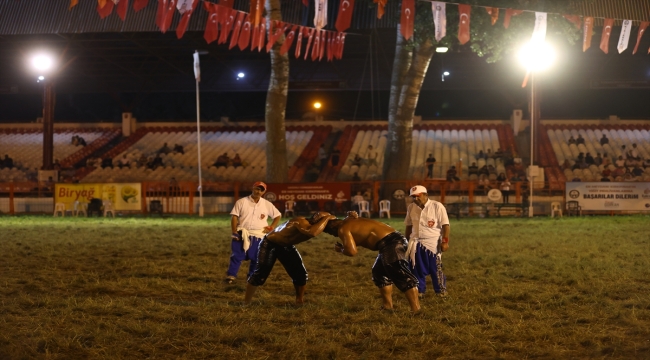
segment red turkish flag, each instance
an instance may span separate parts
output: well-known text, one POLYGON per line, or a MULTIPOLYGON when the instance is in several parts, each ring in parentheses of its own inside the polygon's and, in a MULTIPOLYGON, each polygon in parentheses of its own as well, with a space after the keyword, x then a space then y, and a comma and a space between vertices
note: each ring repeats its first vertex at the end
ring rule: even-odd
MULTIPOLYGON (((258 46, 259 36, 259 26, 260 25, 256 26, 252 29, 251 49, 252 50, 253 50, 258 46)), ((253 26, 253 24, 251 20, 251 26, 252 28, 253 26)), ((251 14, 251 19, 254 17, 251 14)))
POLYGON ((310 47, 311 47, 312 42, 314 33, 316 29, 312 28, 303 28, 303 31, 306 33, 304 34, 309 36, 308 39, 307 45, 305 49, 305 54, 304 59, 306 60, 308 56, 310 47))
POLYGON ((100 4, 98 3, 97 11, 100 16, 101 19, 103 19, 110 15, 112 12, 115 4, 114 4, 112 0, 106 1, 103 7, 100 7, 100 4))
POLYGON ((148 5, 148 1, 150 0, 135 0, 133 4, 133 10, 136 12, 140 11, 142 9, 148 5))
POLYGON ((337 32, 334 37, 334 39, 332 45, 332 58, 334 59, 338 58, 338 54, 340 46, 341 40, 341 33, 339 32, 337 32))
POLYGON ((156 16, 156 25, 160 28, 162 28, 163 24, 164 17, 167 6, 167 0, 158 0, 158 4, 156 16))
POLYGON ((355 0, 340 0, 339 8, 337 18, 335 25, 335 28, 340 32, 344 31, 349 28, 351 23, 353 12, 354 4, 355 0))
POLYGON ((122 21, 125 21, 127 11, 128 7, 128 1, 130 0, 120 0, 118 4, 117 5, 117 13, 119 17, 120 17, 122 21))
POLYGON ((168 30, 170 26, 173 19, 174 11, 176 8, 176 0, 168 0, 168 5, 165 13, 163 18, 164 20, 162 24, 161 32, 164 33, 168 30))
POLYGON ((319 32, 321 32, 320 41, 319 58, 318 56, 319 61, 321 61, 325 53, 325 51, 327 47, 327 31, 323 30, 319 32))
POLYGON ((262 0, 250 0, 250 9, 251 25, 255 28, 257 28, 260 23, 264 7, 264 1, 262 0))
MULTIPOLYGON (((180 20, 176 30, 176 34, 178 39, 182 38, 187 28, 190 19, 200 0, 193 0, 191 9, 187 10, 182 16, 180 20)), ((125 0, 120 0, 123 1, 125 0)))
POLYGON ((585 17, 584 19, 583 30, 583 52, 584 52, 591 46, 593 31, 594 18, 592 17, 585 17))
POLYGON ((231 8, 232 9, 234 5, 234 0, 220 0, 219 3, 219 5, 227 8, 231 8))
POLYGON ((564 18, 569 21, 575 25, 577 29, 580 29, 582 25, 581 19, 580 16, 576 15, 563 15, 564 18))
POLYGON ((506 11, 505 17, 504 20, 504 28, 508 29, 510 22, 512 16, 516 16, 521 14, 524 12, 521 10, 516 10, 508 8, 506 11))
POLYGON ((318 60, 318 54, 320 50, 320 41, 321 31, 316 29, 316 33, 314 37, 314 42, 311 47, 311 61, 316 61, 317 58, 318 60))
POLYGON ((254 44, 253 47, 257 46, 258 52, 262 52, 261 51, 264 47, 266 43, 266 21, 262 21, 259 26, 259 33, 258 40, 257 44, 254 44))
POLYGON ((458 38, 461 45, 467 43, 470 39, 470 21, 471 5, 458 4, 460 17, 459 20, 459 27, 458 38))
POLYGON ((223 44, 227 42, 229 36, 235 22, 237 18, 239 11, 232 9, 228 9, 223 12, 228 13, 226 17, 225 22, 221 24, 221 32, 219 37, 218 44, 223 44))
POLYGON ((244 50, 250 46, 251 34, 251 23, 250 14, 247 14, 245 19, 243 23, 242 24, 242 28, 241 32, 239 36, 238 43, 240 50, 244 50))
MULTIPOLYGON (((634 55, 637 51, 642 37, 650 23, 650 22, 645 21, 647 22, 641 22, 638 32, 636 45, 633 52, 634 55)), ((650 48, 649 51, 650 53, 650 48)))
POLYGON ((609 40, 611 33, 612 28, 614 23, 614 19, 612 19, 606 18, 604 22, 601 40, 600 47, 600 48, 604 53, 608 54, 608 50, 609 40))
POLYGON ((242 12, 238 12, 237 17, 234 24, 234 28, 232 32, 231 39, 229 46, 229 49, 231 49, 237 45, 238 43, 240 31, 246 15, 246 13, 242 12))
POLYGON ((327 61, 332 61, 333 55, 332 53, 333 49, 333 42, 334 38, 333 33, 332 33, 328 31, 327 34, 327 44, 326 53, 327 61))
POLYGON ((301 51, 303 36, 307 31, 307 29, 304 29, 301 25, 296 33, 297 35, 295 54, 294 52, 295 58, 299 58, 301 55, 301 51))
POLYGON ((208 44, 216 40, 218 36, 217 20, 216 5, 208 2, 203 3, 205 10, 209 13, 204 33, 204 38, 208 44))
POLYGON ((385 6, 387 2, 387 0, 373 0, 373 2, 378 4, 377 13, 377 18, 380 19, 382 18, 385 12, 385 6))
POLYGON ((280 49, 280 53, 281 55, 285 55, 289 50, 294 40, 296 32, 296 30, 298 27, 298 25, 293 25, 291 29, 285 38, 283 43, 280 49))
POLYGON ((338 55, 337 57, 338 59, 342 59, 346 34, 347 33, 342 33, 341 36, 341 40, 338 51, 338 55))
POLYGON ((487 14, 488 13, 491 17, 491 25, 493 25, 497 22, 499 15, 499 8, 495 7, 486 7, 487 14))
POLYGON ((269 40, 266 46, 266 50, 267 54, 271 50, 273 46, 284 32, 285 32, 288 27, 289 26, 284 23, 279 21, 274 21, 273 20, 271 29, 269 29, 269 40))
POLYGON ((402 0, 401 16, 400 21, 400 31, 403 37, 407 40, 411 38, 413 34, 415 13, 415 0, 402 0))

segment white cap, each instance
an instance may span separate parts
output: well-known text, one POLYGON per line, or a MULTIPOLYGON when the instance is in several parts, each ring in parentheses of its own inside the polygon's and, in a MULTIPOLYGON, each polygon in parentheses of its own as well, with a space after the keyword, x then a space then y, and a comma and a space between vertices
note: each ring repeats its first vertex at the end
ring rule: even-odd
POLYGON ((422 193, 428 193, 426 188, 424 186, 419 185, 412 187, 410 190, 410 196, 415 195, 422 193))

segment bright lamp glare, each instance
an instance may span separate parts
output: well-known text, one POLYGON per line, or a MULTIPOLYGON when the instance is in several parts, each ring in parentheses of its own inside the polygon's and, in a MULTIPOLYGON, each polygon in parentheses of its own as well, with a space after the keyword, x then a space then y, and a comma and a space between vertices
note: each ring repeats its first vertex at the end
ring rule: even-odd
POLYGON ((444 53, 448 52, 448 47, 437 47, 436 50, 437 53, 444 53))
POLYGON ((238 78, 241 79, 245 77, 245 74, 243 72, 239 72, 237 75, 238 78))
POLYGON ((40 81, 42 81, 46 78, 43 76, 39 76, 38 79, 40 81))
POLYGON ((547 42, 529 42, 523 46, 519 53, 519 60, 525 67, 531 71, 538 71, 547 69, 554 63, 556 55, 554 49, 547 42))
POLYGON ((446 71, 444 72, 443 73, 444 76, 448 76, 451 74, 447 71, 446 71))
POLYGON ((32 58, 32 64, 34 68, 35 69, 42 72, 47 72, 51 70, 53 68, 54 64, 52 57, 44 54, 39 54, 41 55, 37 55, 32 58))
POLYGON ((313 105, 314 108, 319 109, 323 106, 322 105, 320 102, 315 102, 313 105))

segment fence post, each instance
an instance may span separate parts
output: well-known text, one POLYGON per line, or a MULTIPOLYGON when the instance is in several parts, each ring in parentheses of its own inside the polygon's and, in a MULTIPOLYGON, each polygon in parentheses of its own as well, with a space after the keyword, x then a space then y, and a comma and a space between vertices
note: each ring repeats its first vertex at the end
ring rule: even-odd
POLYGON ((9 192, 9 207, 10 213, 11 215, 15 215, 14 200, 14 182, 10 183, 9 192))
POLYGON ((190 186, 189 193, 189 215, 193 215, 193 208, 194 194, 195 196, 194 189, 198 187, 196 187, 195 183, 192 182, 190 186))
POLYGON ((146 186, 146 182, 141 182, 141 193, 142 207, 142 211, 143 215, 146 215, 147 214, 146 195, 146 190, 147 190, 146 186))

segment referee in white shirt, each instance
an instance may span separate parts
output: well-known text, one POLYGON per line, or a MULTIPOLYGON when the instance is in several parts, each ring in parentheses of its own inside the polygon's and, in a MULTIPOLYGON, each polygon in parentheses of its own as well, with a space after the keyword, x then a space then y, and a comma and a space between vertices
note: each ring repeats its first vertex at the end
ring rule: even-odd
POLYGON ((243 260, 250 260, 249 272, 247 277, 252 274, 257 264, 257 255, 260 242, 265 234, 273 230, 280 223, 281 213, 273 204, 262 197, 267 189, 267 185, 262 182, 256 182, 253 186, 251 195, 240 199, 236 202, 231 212, 231 225, 232 235, 230 263, 227 272, 226 283, 233 283, 243 260), (272 218, 273 222, 269 227, 268 223, 268 218, 272 218))
POLYGON ((407 252, 419 283, 418 288, 419 296, 423 297, 426 290, 426 275, 431 276, 435 293, 441 296, 447 296, 446 279, 442 270, 441 252, 448 250, 448 241, 450 230, 448 216, 445 208, 442 203, 429 199, 427 191, 425 187, 418 185, 410 188, 410 195, 414 202, 408 206, 405 221, 406 228, 405 235, 409 240, 409 246, 407 252))

